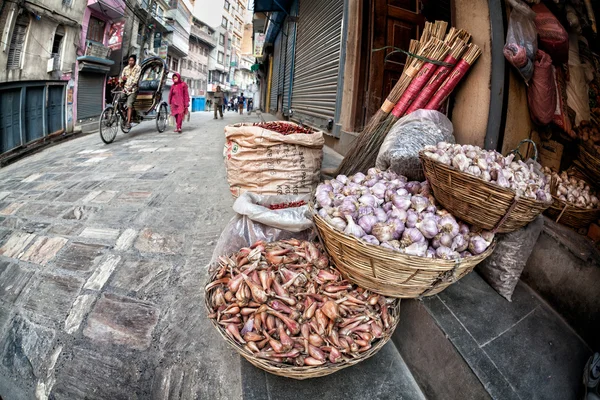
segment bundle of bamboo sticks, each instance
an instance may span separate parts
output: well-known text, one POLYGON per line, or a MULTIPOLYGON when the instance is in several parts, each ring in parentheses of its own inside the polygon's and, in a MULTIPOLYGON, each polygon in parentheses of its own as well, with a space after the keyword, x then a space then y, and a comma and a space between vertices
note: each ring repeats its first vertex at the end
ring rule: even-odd
POLYGON ((434 109, 439 109, 440 105, 433 108, 441 99, 442 103, 455 87, 464 74, 481 53, 475 44, 467 44, 471 36, 467 31, 452 27, 446 34, 447 21, 436 21, 432 23, 427 21, 419 40, 410 40, 409 53, 401 76, 381 107, 369 121, 338 168, 337 174, 350 175, 360 171, 364 172, 374 165, 381 145, 390 129, 400 117, 419 108, 434 109), (460 70, 456 75, 454 70, 460 66, 460 70))

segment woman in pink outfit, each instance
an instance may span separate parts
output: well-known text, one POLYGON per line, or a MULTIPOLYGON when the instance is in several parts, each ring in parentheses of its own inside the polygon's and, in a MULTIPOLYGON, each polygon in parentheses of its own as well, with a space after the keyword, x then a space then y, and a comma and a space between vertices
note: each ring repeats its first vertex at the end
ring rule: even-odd
POLYGON ((177 73, 173 73, 173 84, 171 87, 169 94, 169 103, 172 115, 176 121, 176 127, 175 132, 181 133, 181 129, 184 116, 188 113, 189 101, 189 96, 188 87, 186 83, 182 81, 180 75, 177 73))

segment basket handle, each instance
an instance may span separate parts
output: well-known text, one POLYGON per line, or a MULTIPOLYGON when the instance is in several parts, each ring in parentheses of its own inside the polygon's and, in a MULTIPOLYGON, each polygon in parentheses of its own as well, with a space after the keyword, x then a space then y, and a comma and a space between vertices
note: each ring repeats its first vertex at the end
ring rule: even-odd
POLYGON ((516 206, 518 200, 516 196, 515 196, 509 208, 505 214, 497 223, 491 231, 493 234, 497 234, 496 233, 501 226, 508 218, 516 206))
POLYGON ((538 155, 537 144, 536 146, 535 142, 530 139, 524 139, 519 142, 519 143, 515 149, 511 150, 508 154, 514 154, 519 156, 521 160, 525 159, 519 150, 521 146, 525 143, 529 143, 533 145, 534 151, 534 155, 533 160, 537 162, 538 155))
POLYGON ((566 210, 567 210, 568 206, 568 205, 565 201, 565 205, 561 212, 555 221, 557 224, 561 218, 566 210))
POLYGON ((457 269, 461 266, 461 259, 460 257, 455 260, 454 267, 450 270, 440 273, 438 277, 431 285, 430 287, 421 293, 418 297, 419 300, 422 300, 422 298, 435 289, 441 284, 450 282, 451 283, 457 281, 456 273, 457 269))

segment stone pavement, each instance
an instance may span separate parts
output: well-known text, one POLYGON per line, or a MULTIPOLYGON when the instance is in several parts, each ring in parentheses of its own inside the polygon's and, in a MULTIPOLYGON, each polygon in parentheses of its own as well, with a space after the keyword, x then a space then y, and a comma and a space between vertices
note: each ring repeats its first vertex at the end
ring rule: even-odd
POLYGON ((97 134, 86 136, 47 149, 0 170, 0 395, 4 400, 41 398, 70 399, 241 399, 240 359, 224 342, 206 319, 203 301, 203 288, 212 247, 231 215, 232 198, 229 194, 222 162, 223 128, 227 123, 259 120, 256 115, 242 117, 226 112, 224 120, 213 121, 211 113, 194 113, 181 136, 169 129, 163 134, 157 133, 153 121, 135 127, 129 135, 120 134, 112 145, 104 145, 97 134))

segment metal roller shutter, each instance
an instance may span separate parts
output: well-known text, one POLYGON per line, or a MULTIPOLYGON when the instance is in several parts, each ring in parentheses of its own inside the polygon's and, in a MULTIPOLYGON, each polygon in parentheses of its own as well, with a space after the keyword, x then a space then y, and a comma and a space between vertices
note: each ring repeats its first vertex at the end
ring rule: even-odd
POLYGON ((279 70, 278 95, 278 104, 277 111, 283 111, 282 105, 283 101, 283 93, 285 84, 289 79, 285 75, 286 64, 287 54, 288 39, 287 32, 287 21, 283 27, 281 34, 280 57, 279 70))
POLYGON ((285 61, 284 75, 283 100, 283 111, 285 112, 289 111, 290 107, 290 97, 292 81, 292 68, 294 60, 294 48, 296 28, 296 23, 291 21, 288 19, 287 23, 287 27, 286 31, 288 36, 287 41, 285 61))
POLYGON ((328 120, 335 117, 337 88, 340 64, 343 12, 343 0, 301 0, 299 6, 292 96, 292 107, 295 118, 301 119, 310 124, 322 126, 326 125, 328 120))
POLYGON ((280 32, 276 39, 274 43, 273 66, 271 82, 270 105, 269 107, 271 111, 277 111, 277 102, 279 91, 279 85, 281 57, 281 42, 283 34, 280 32))
POLYGON ((104 75, 91 73, 80 72, 78 80, 77 105, 77 118, 80 119, 96 117, 102 113, 103 95, 104 75))

